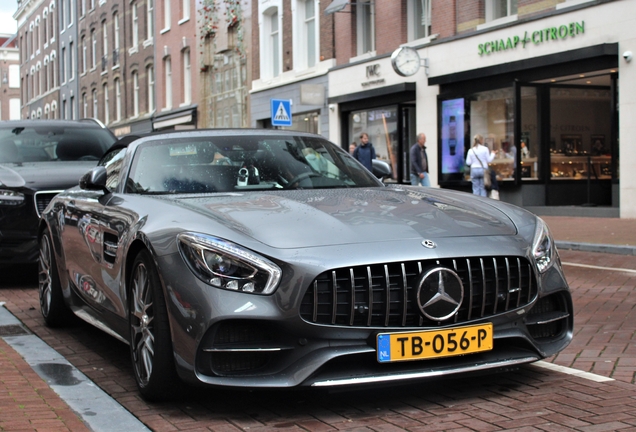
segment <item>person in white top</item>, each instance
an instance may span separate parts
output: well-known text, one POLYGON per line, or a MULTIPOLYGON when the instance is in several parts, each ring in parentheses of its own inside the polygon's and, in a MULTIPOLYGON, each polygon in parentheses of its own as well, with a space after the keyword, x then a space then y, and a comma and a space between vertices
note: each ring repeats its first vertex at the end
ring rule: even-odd
POLYGON ((472 148, 468 151, 466 161, 466 166, 470 167, 470 172, 473 194, 486 197, 488 194, 484 186, 484 172, 490 162, 494 159, 495 155, 494 149, 491 153, 489 148, 483 145, 483 137, 479 134, 475 134, 472 148))

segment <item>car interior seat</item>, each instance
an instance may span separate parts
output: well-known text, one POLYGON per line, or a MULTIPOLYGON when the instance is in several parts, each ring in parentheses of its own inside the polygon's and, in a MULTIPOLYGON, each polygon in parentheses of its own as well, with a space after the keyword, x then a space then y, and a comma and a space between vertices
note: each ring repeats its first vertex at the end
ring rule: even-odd
POLYGON ((14 163, 21 162, 22 160, 17 147, 13 140, 7 140, 0 142, 0 163, 14 163))

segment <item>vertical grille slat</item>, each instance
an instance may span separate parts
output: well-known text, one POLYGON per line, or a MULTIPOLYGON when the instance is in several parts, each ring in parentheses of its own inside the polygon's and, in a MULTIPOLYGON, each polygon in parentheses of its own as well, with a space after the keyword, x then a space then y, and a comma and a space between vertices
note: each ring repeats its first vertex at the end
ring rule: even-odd
POLYGON ((505 258, 507 280, 506 301, 505 308, 507 311, 509 307, 511 288, 511 277, 510 266, 508 258, 505 258))
MULTIPOLYGON (((367 322, 367 326, 371 326, 372 324, 373 313, 374 305, 373 292, 373 288, 372 284, 368 284, 368 311, 367 322)), ((370 279, 370 273, 369 275, 369 281, 370 279)))
POLYGON ((401 271, 402 281, 403 291, 402 289, 403 294, 403 298, 402 321, 402 326, 406 326, 407 315, 409 302, 408 301, 408 285, 405 267, 405 263, 401 263, 401 271))
POLYGON ((482 301, 480 317, 482 317, 485 315, 486 299, 486 287, 487 289, 486 280, 486 270, 485 270, 483 258, 480 258, 480 265, 482 277, 482 301))
POLYGON ((460 324, 505 313, 531 303, 537 296, 537 282, 532 264, 524 257, 467 257, 366 265, 328 270, 317 277, 309 286, 302 300, 300 315, 306 321, 317 324, 348 327, 395 328, 424 328, 453 323, 460 324), (449 268, 457 273, 464 287, 464 297, 457 314, 441 323, 423 316, 415 299, 419 276, 429 269, 438 266, 449 268))
POLYGON ((466 261, 468 272, 469 285, 468 306, 468 313, 467 320, 470 320, 472 318, 473 298, 474 289, 473 288, 473 283, 472 270, 471 266, 470 259, 467 258, 466 261))
POLYGON ((494 299, 493 314, 497 314, 497 309, 499 297, 499 275, 497 258, 493 256, 493 265, 495 281, 495 292, 494 299))
POLYGON ((337 307, 338 303, 337 298, 337 293, 338 285, 337 280, 336 271, 332 271, 332 295, 333 299, 331 325, 332 323, 332 325, 336 323, 337 311, 337 307))
POLYGON ((384 265, 385 284, 386 288, 386 303, 385 324, 383 325, 387 326, 389 325, 390 317, 391 298, 390 293, 390 281, 388 273, 388 266, 384 265))

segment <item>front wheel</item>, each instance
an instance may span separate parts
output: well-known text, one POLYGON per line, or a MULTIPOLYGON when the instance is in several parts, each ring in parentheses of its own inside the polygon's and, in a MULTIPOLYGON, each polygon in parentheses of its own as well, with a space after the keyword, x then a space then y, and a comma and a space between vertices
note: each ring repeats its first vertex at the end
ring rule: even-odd
POLYGON ((39 296, 41 313, 47 325, 51 327, 59 327, 71 323, 73 316, 72 312, 64 302, 54 251, 53 251, 50 231, 47 228, 42 234, 40 241, 40 246, 38 266, 38 280, 39 296))
POLYGON ((129 306, 130 343, 131 358, 137 385, 142 396, 148 400, 166 400, 173 393, 178 380, 175 369, 166 305, 157 270, 148 251, 142 250, 135 259, 130 277, 129 306))

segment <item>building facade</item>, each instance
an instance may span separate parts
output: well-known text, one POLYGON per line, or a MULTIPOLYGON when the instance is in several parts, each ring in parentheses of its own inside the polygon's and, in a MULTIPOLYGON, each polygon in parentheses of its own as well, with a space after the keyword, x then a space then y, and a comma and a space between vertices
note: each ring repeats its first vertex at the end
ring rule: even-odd
POLYGON ((285 112, 281 118, 288 119, 287 126, 275 126, 284 129, 291 129, 316 133, 329 136, 331 125, 329 119, 330 111, 325 99, 329 93, 328 71, 336 65, 336 49, 334 37, 334 16, 324 13, 329 3, 316 0, 255 0, 252 4, 253 23, 252 28, 252 88, 250 92, 250 100, 251 126, 256 127, 272 128, 272 111, 276 111, 282 106, 275 101, 290 101, 290 112, 285 112))
POLYGON ((156 18, 155 60, 157 105, 153 119, 153 130, 161 130, 191 128, 196 128, 198 124, 199 80, 200 73, 197 64, 198 53, 196 1, 192 0, 184 0, 176 1, 164 0, 156 3, 156 18))
POLYGON ((397 2, 376 0, 367 6, 361 1, 334 0, 329 5, 335 16, 337 65, 329 71, 330 140, 342 144, 355 140, 360 131, 369 131, 379 156, 394 165, 394 181, 408 183, 408 150, 418 132, 425 132, 432 184, 467 191, 471 190, 465 159, 475 134, 480 134, 497 155, 491 166, 498 173, 501 199, 536 211, 580 213, 583 209, 591 214, 636 218, 636 205, 632 203, 636 178, 621 166, 631 166, 633 157, 629 151, 634 131, 629 119, 636 96, 631 55, 636 49, 632 28, 636 22, 629 11, 635 2, 628 0, 559 0, 540 2, 529 0, 472 0, 459 2, 408 0, 397 2), (407 71, 395 70, 392 54, 404 44, 415 50, 419 66, 407 71))
POLYGON ((0 95, 0 120, 9 120, 20 119, 20 112, 21 108, 20 97, 20 59, 17 41, 17 34, 0 34, 0 95))
POLYGON ((21 118, 59 118, 59 69, 58 50, 59 34, 57 15, 56 0, 24 0, 18 2, 18 8, 14 16, 18 25, 18 43, 20 62, 21 118))

